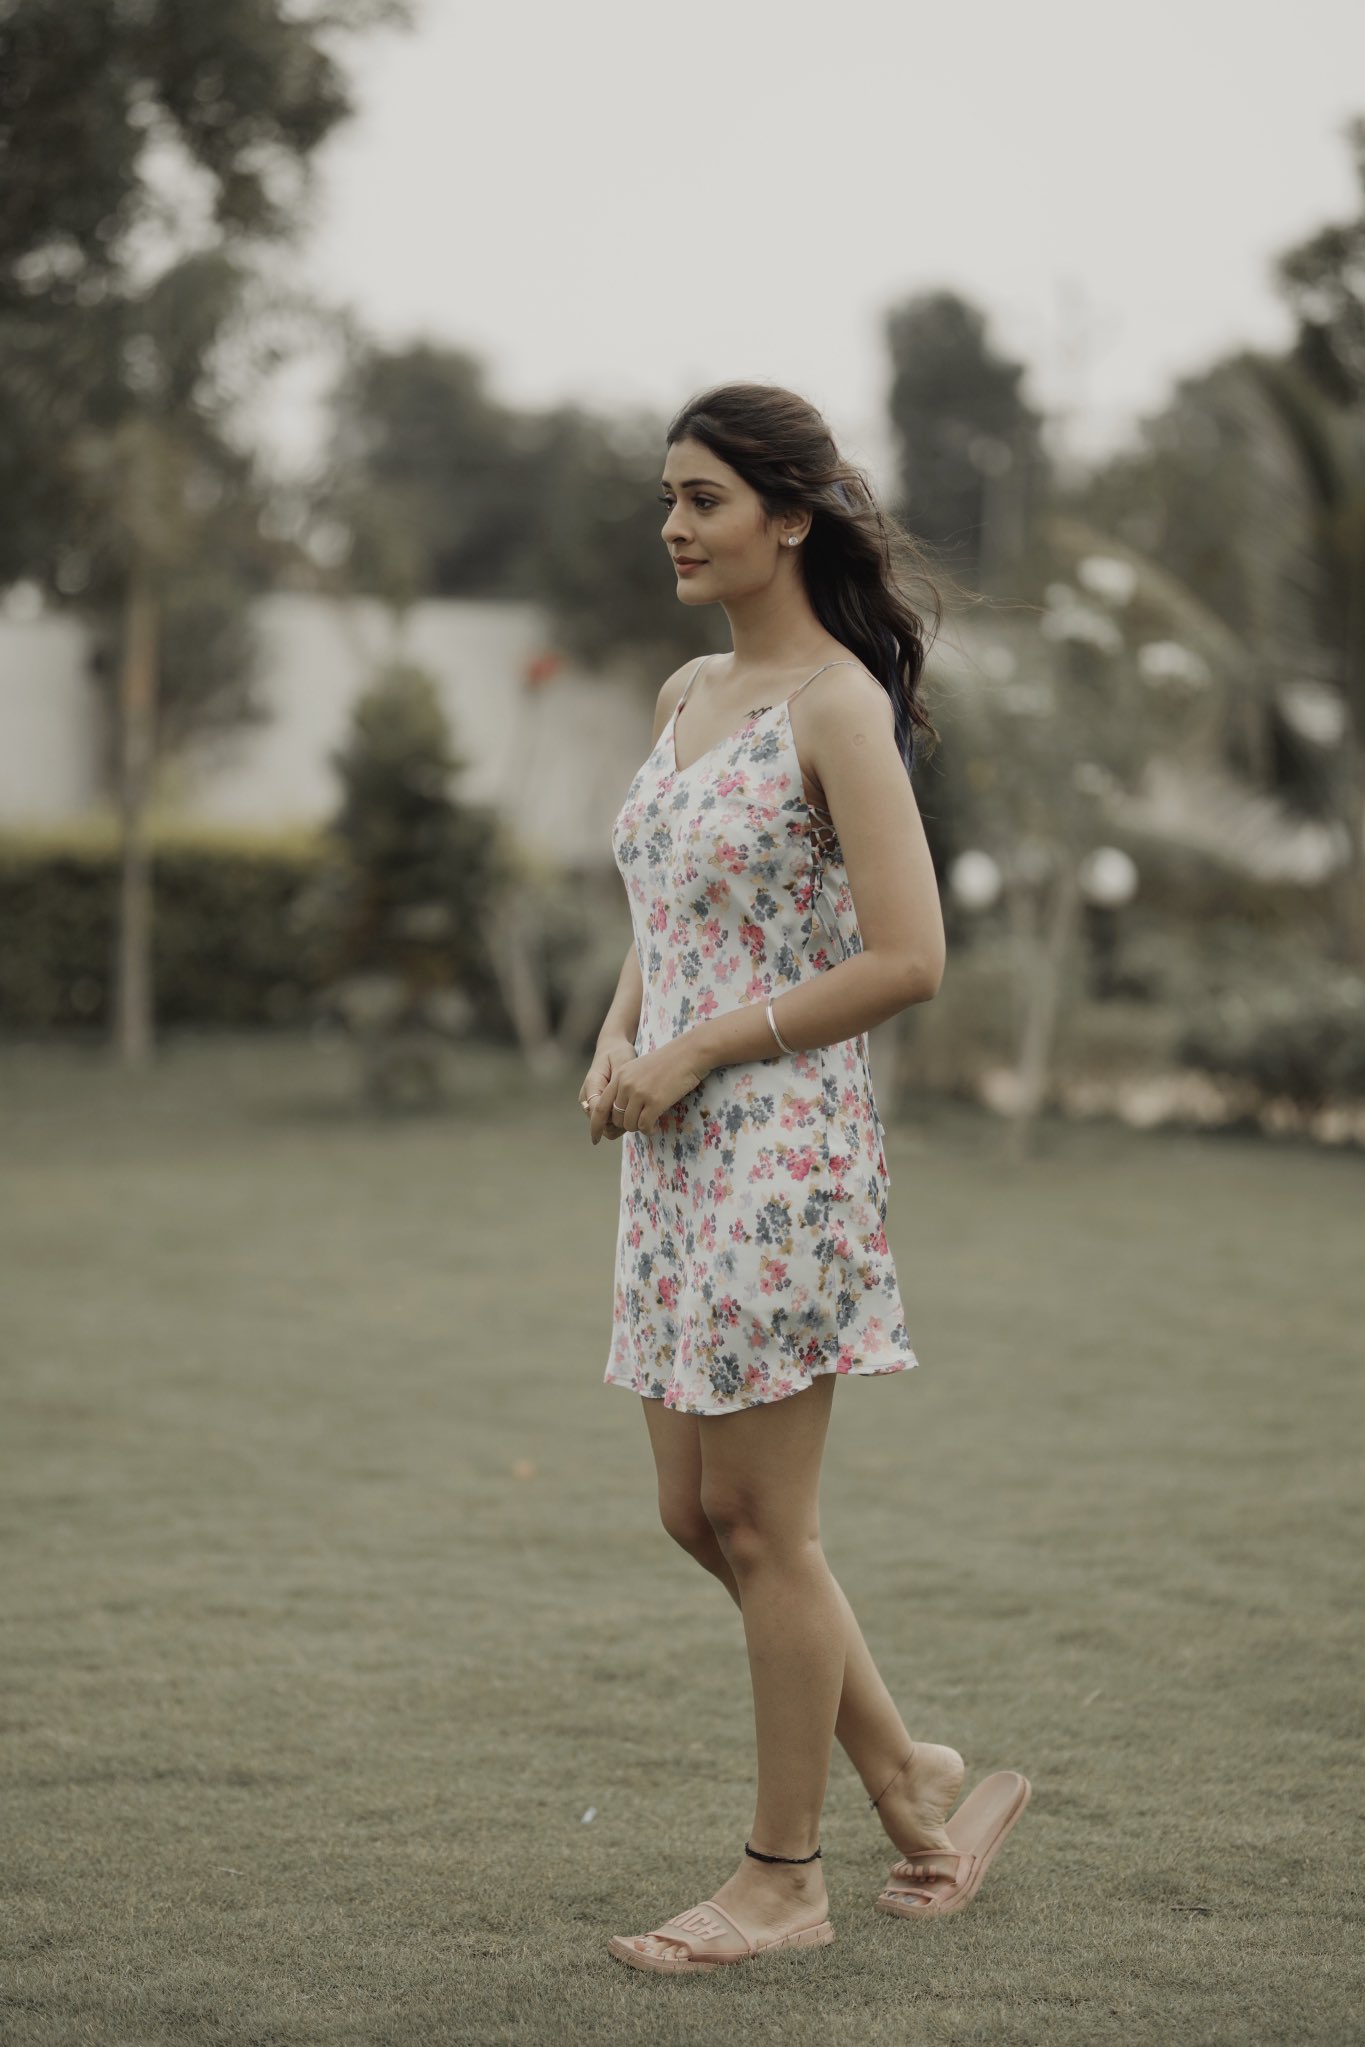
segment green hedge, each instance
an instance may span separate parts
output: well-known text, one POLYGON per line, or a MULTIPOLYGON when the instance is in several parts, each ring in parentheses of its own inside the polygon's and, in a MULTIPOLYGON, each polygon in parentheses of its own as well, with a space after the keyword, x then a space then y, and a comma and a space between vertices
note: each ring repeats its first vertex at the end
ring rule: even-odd
MULTIPOLYGON (((295 1021, 306 1012, 310 991, 290 913, 301 890, 321 869, 327 856, 321 841, 160 834, 153 835, 154 908, 153 947, 157 1020, 166 1023, 270 1024, 295 1021)), ((0 1027, 8 1031, 43 1031, 74 1026, 108 1026, 112 1011, 119 857, 113 831, 94 827, 65 834, 5 834, 0 844, 0 1027)))
MULTIPOLYGON (((325 979, 325 950, 312 926, 308 906, 338 857, 323 836, 161 828, 152 833, 155 1015, 163 1025, 288 1026, 306 1020, 325 979)), ((112 825, 98 824, 61 831, 0 833, 0 1031, 28 1034, 80 1027, 103 1030, 111 1023, 118 885, 118 844, 112 825)), ((497 1000, 488 976, 474 970, 470 990, 484 1019, 496 1021, 497 1000)))

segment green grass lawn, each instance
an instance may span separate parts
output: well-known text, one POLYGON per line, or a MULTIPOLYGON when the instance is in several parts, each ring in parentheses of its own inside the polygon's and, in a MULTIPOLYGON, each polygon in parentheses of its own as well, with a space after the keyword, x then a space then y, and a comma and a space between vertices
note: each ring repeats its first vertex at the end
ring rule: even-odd
POLYGON ((300 1041, 172 1041, 149 1078, 125 1082, 96 1054, 12 1046, 0 1056, 3 1129, 3 1912, 0 1916, 0 2038, 10 2047, 153 2047, 153 2043, 755 2043, 755 2047, 1361 2041, 1360 1403, 1365 1161, 1292 1143, 1044 1124, 1035 1160, 1003 1169, 988 1118, 931 1104, 890 1136, 891 1230, 919 1372, 839 1386, 821 1496, 826 1550, 915 1734, 961 1748, 969 1777, 1019 1767, 1034 1797, 970 1909, 936 1926, 897 1921, 871 1909, 893 1852, 837 1749, 822 1834, 836 1944, 692 1979, 629 1972, 604 1947, 701 1899, 734 1868, 752 1812, 753 1726, 740 1622, 732 1603, 662 1532, 639 1399, 604 1385, 620 1150, 587 1143, 574 1075, 550 1089, 497 1053, 471 1055, 454 1108, 432 1119, 368 1119, 352 1107, 344 1059, 300 1041))

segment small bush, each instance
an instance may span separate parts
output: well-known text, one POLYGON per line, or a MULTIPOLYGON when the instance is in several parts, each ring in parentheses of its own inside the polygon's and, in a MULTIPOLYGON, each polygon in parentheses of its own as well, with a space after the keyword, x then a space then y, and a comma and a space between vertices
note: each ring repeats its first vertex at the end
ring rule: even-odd
POLYGON ((1185 1064, 1218 1076, 1251 1082, 1267 1095, 1285 1098, 1312 1109, 1333 1102, 1365 1098, 1365 976, 1318 962, 1292 982, 1267 983, 1254 991, 1243 989, 1226 992, 1189 1020, 1177 1041, 1177 1052, 1185 1064))

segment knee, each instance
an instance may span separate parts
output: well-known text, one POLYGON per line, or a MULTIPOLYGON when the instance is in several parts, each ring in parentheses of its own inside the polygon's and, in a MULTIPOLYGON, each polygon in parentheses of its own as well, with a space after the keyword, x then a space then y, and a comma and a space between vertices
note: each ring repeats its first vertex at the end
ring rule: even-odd
POLYGON ((715 1550, 716 1533, 704 1511, 696 1492, 678 1494, 661 1492, 659 1498, 660 1517, 665 1531, 676 1543, 693 1556, 702 1557, 715 1550))
POLYGON ((709 1526, 736 1575, 755 1569, 775 1557, 786 1557, 811 1545, 819 1546, 818 1524, 793 1526, 789 1513, 778 1516, 765 1512, 760 1502, 749 1493, 730 1487, 714 1487, 703 1492, 702 1502, 709 1526))

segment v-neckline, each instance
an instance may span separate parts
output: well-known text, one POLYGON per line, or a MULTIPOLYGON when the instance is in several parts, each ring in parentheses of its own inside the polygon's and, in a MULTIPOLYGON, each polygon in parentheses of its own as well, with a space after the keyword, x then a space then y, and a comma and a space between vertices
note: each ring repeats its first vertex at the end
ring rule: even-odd
POLYGON ((686 692, 672 713, 668 722, 667 730, 673 773, 677 775, 689 775, 704 761, 723 747, 734 744, 760 717, 786 703, 787 699, 779 700, 779 705, 772 704, 752 709, 747 713, 741 725, 707 749, 692 763, 685 767, 679 763, 676 748, 676 719, 686 699, 686 692))

